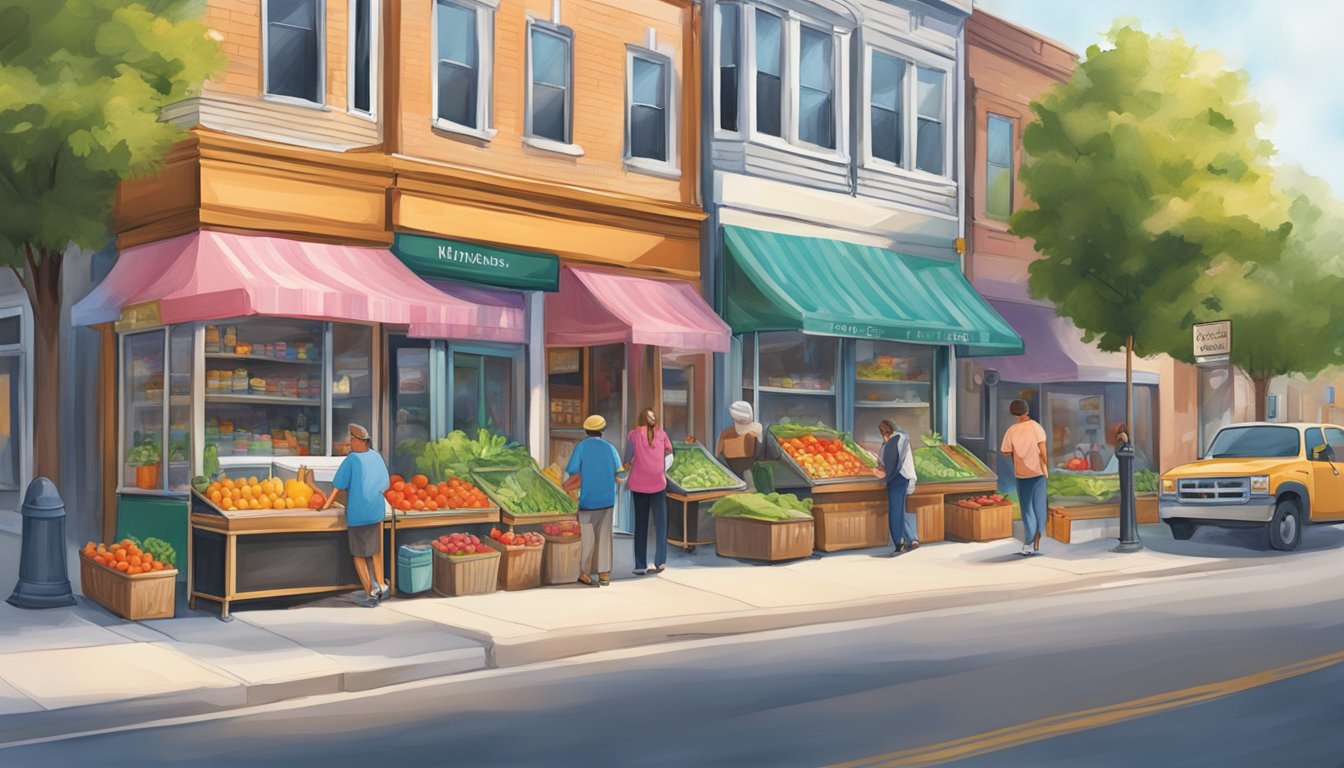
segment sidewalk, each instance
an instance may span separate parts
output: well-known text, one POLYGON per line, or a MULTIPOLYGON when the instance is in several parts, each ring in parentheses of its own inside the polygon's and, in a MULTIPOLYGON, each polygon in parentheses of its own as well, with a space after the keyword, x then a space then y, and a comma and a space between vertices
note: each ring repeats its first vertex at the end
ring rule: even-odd
MULTIPOLYGON (((361 608, 343 594, 285 609, 237 609, 228 624, 203 611, 190 612, 180 600, 176 619, 126 623, 83 597, 74 608, 27 612, 0 602, 0 743, 343 691, 356 691, 486 668, 508 667, 599 651, 669 641, 852 620, 987 603, 1133 580, 1259 565, 1274 554, 1206 544, 1176 555, 1164 527, 1148 526, 1142 532, 1155 546, 1127 556, 1113 553, 1111 540, 1064 546, 1047 539, 1041 557, 1021 558, 1016 541, 930 544, 891 560, 878 550, 839 552, 771 566, 717 557, 709 547, 690 555, 672 548, 667 572, 654 576, 631 576, 630 539, 618 536, 614 585, 599 589, 576 585, 455 598, 423 597, 391 600, 374 609, 361 608)), ((6 598, 17 572, 17 538, 0 527, 0 553, 15 561, 0 573, 6 598)))

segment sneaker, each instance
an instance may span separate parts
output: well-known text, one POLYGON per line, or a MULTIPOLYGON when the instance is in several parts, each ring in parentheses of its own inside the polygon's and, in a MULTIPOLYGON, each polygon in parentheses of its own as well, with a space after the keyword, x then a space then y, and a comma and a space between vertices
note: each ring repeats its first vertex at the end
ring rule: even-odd
POLYGON ((664 564, 660 564, 654 569, 656 573, 660 574, 666 570, 666 566, 664 564))
POLYGON ((638 568, 633 571, 634 575, 638 576, 642 576, 647 575, 648 569, 642 569, 638 568))
POLYGON ((1025 556, 1032 556, 1032 551, 1030 547, 1024 544, 1019 553, 1020 555, 1025 556))
POLYGON ((916 540, 910 543, 907 548, 907 551, 910 551, 919 548, 920 542, 916 540))

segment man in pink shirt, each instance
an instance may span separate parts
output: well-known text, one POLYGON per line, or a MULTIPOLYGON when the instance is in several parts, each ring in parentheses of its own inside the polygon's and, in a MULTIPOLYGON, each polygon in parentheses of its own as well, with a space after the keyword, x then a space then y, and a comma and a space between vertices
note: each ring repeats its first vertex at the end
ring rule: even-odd
POLYGON ((1005 431, 1001 447, 1001 454, 1012 458, 1024 531, 1024 543, 1020 553, 1025 556, 1039 554, 1040 539, 1045 527, 1047 508, 1046 480, 1048 473, 1046 434, 1041 425, 1029 416, 1027 403, 1022 400, 1013 400, 1008 408, 1017 421, 1005 431))

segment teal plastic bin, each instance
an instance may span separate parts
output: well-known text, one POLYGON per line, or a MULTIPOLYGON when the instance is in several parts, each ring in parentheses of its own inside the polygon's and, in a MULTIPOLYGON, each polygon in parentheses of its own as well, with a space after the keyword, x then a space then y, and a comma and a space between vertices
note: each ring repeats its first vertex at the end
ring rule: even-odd
POLYGON ((416 545, 404 545, 399 548, 397 555, 397 591, 403 593, 412 594, 428 591, 432 587, 433 551, 428 544, 418 544, 416 545))

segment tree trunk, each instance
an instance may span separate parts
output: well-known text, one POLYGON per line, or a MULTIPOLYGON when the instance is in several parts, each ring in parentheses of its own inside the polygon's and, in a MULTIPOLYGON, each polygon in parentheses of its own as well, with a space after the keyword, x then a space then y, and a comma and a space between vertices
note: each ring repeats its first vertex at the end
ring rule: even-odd
POLYGON ((63 253, 41 250, 35 267, 30 263, 25 275, 34 321, 34 347, 32 351, 34 420, 34 470, 37 476, 45 476, 59 486, 61 421, 60 352, 61 302, 61 272, 63 253))
POLYGON ((1255 401, 1255 421, 1265 421, 1267 416, 1267 405, 1268 389, 1272 376, 1268 374, 1252 374, 1252 380, 1254 385, 1255 401))
POLYGON ((1133 374, 1132 368, 1133 348, 1133 336, 1129 335, 1126 340, 1125 406, 1124 422, 1130 444, 1134 444, 1135 434, 1134 426, 1132 422, 1132 396, 1133 374))

